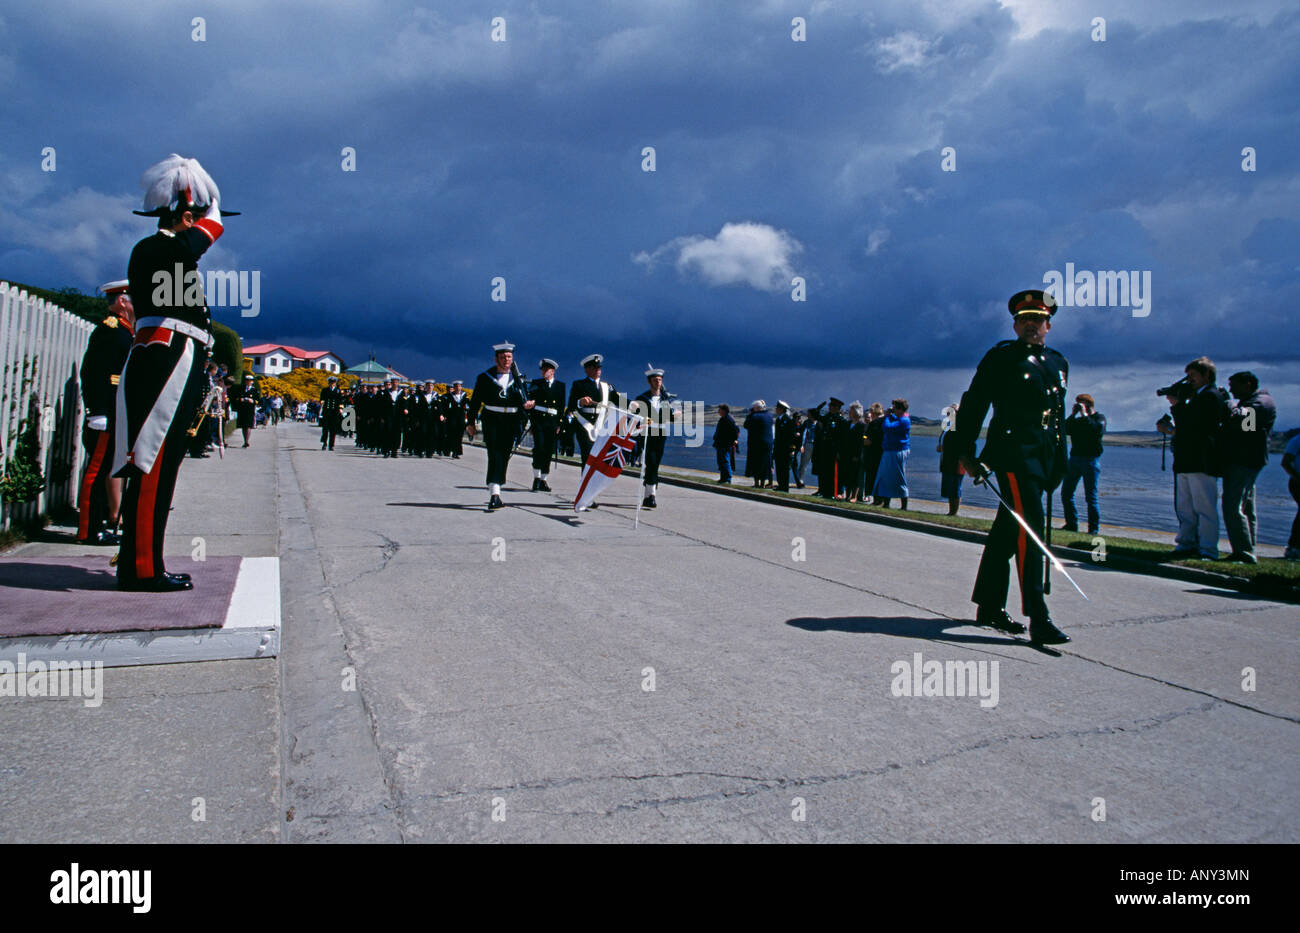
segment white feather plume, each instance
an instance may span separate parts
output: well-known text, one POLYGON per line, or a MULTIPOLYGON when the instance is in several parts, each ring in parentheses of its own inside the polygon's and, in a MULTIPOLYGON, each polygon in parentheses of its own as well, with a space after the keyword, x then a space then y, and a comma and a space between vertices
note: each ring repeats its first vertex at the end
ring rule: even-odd
POLYGON ((144 171, 140 181, 141 187, 145 189, 144 210, 151 210, 161 207, 172 207, 182 200, 187 189, 190 194, 190 203, 197 205, 210 205, 219 200, 219 191, 216 183, 196 159, 183 157, 174 153, 144 171))

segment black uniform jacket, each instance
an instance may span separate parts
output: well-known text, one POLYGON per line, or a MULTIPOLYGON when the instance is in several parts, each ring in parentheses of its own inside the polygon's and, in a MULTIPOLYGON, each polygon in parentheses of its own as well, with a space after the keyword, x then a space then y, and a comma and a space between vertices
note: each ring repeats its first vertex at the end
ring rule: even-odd
POLYGON ((978 458, 993 471, 1012 472, 1031 477, 1053 489, 1060 482, 1066 468, 1066 444, 1064 430, 1064 401, 1068 376, 1068 361, 1057 350, 1008 339, 997 344, 981 359, 969 389, 962 397, 953 436, 944 443, 955 442, 958 455, 974 458, 979 432, 991 406, 993 411, 984 449, 978 458))
POLYGON ((121 372, 133 340, 131 329, 122 323, 116 315, 110 315, 94 329, 90 337, 86 352, 83 358, 81 372, 81 393, 87 416, 111 416, 115 410, 116 391, 121 372))
POLYGON ((524 403, 528 401, 527 386, 512 373, 504 390, 496 380, 499 375, 495 367, 478 374, 469 407, 468 420, 470 424, 478 420, 484 408, 515 408, 516 412, 506 413, 487 411, 486 415, 492 417, 505 417, 518 420, 525 416, 524 403))

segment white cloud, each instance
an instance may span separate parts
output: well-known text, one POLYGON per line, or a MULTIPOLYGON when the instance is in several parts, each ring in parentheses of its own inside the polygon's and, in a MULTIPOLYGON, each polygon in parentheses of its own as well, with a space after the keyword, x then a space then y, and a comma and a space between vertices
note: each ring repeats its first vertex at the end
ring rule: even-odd
POLYGON ((920 68, 927 64, 930 59, 929 53, 934 43, 915 33, 905 31, 878 41, 875 46, 875 55, 878 69, 887 74, 906 68, 920 68))
POLYGON ((865 254, 869 256, 875 255, 884 245, 889 239, 891 235, 890 229, 884 228, 879 228, 872 231, 869 235, 868 240, 868 244, 865 250, 865 254))
POLYGON ((681 274, 693 273, 712 286, 745 285, 760 291, 779 291, 789 287, 794 273, 793 258, 804 250, 802 244, 788 233, 765 224, 751 222, 725 223, 716 237, 690 236, 676 238, 659 247, 652 253, 642 252, 635 255, 632 260, 649 268, 662 259, 671 258, 681 274))

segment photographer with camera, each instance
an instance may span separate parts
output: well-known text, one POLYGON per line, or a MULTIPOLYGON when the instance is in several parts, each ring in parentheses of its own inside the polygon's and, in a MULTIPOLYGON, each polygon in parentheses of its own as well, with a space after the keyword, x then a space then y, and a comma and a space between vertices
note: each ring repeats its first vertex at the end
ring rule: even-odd
POLYGON ((1254 553, 1256 540, 1255 478, 1268 461, 1267 451, 1268 439, 1276 420, 1276 406, 1270 394, 1260 389, 1258 377, 1253 372, 1243 371, 1229 377, 1228 384, 1231 395, 1237 400, 1224 421, 1221 438, 1224 464, 1222 512, 1231 548, 1228 560, 1252 564, 1258 563, 1254 553))
POLYGON ((1061 488, 1061 498, 1065 520, 1063 531, 1078 532, 1078 517, 1073 497, 1079 481, 1083 480, 1089 535, 1099 534, 1100 517, 1097 491, 1102 451, 1102 438, 1106 429, 1106 417, 1096 411, 1093 396, 1081 393, 1077 397, 1071 413, 1066 420, 1065 431, 1071 444, 1065 476, 1061 488))
POLYGON ((1185 366, 1185 379, 1156 391, 1171 402, 1171 412, 1157 421, 1157 430, 1172 437, 1175 481, 1175 508, 1180 526, 1170 559, 1190 558, 1218 559, 1218 540, 1217 477, 1221 475, 1219 438, 1222 423, 1227 416, 1226 395, 1215 385, 1216 367, 1208 357, 1200 357, 1185 366))

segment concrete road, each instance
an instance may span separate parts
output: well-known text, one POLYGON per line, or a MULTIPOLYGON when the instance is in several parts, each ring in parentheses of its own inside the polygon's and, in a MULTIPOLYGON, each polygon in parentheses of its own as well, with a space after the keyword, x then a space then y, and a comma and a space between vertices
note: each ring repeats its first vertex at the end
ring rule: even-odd
POLYGON ((1085 566, 1070 568, 1093 601, 1086 603, 1058 580, 1052 611, 1075 641, 1055 653, 969 625, 969 593, 981 549, 974 544, 663 485, 658 508, 633 528, 634 480, 618 482, 600 509, 576 517, 567 504, 579 478, 572 467, 552 476, 553 495, 531 493, 528 462, 514 457, 504 511, 486 514, 481 449, 458 461, 374 458, 343 442, 333 454, 321 452, 309 428, 281 428, 278 473, 285 621, 282 687, 286 840, 482 841, 1297 841, 1300 837, 1300 687, 1296 608, 1227 591, 1085 566), (927 661, 968 662, 986 676, 984 696, 897 696, 901 667, 927 661))

